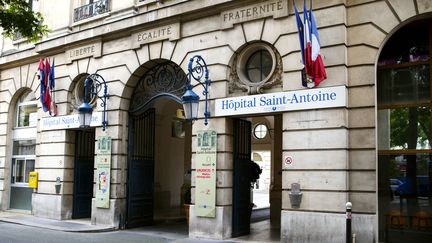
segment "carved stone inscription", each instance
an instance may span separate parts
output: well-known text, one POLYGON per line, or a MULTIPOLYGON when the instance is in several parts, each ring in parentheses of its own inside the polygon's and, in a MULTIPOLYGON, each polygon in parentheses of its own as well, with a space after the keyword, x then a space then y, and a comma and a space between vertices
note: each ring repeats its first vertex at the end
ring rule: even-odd
POLYGON ((67 50, 66 51, 66 55, 68 62, 69 63, 73 62, 72 61, 88 57, 100 57, 102 48, 101 47, 101 42, 97 42, 99 43, 94 43, 77 47, 67 50))
POLYGON ((222 28, 230 28, 235 24, 249 21, 266 17, 273 16, 273 18, 288 16, 288 4, 286 0, 273 0, 271 1, 267 1, 252 5, 227 11, 222 12, 221 15, 222 28))
POLYGON ((132 48, 138 48, 142 45, 157 41, 169 39, 170 40, 176 40, 180 38, 180 23, 175 23, 177 24, 173 24, 159 27, 151 29, 143 30, 140 31, 132 34, 131 38, 132 40, 132 48))

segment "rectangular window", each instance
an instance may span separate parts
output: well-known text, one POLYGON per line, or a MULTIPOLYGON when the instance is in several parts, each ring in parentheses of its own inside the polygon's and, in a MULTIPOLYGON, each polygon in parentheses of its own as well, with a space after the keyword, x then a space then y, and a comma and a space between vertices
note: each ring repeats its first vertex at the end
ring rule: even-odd
POLYGON ((29 173, 35 170, 35 149, 36 145, 35 140, 22 140, 18 141, 13 141, 13 152, 11 176, 11 180, 12 184, 24 184, 28 183, 29 179, 29 173))
POLYGON ((23 106, 18 106, 17 123, 17 127, 28 127, 32 125, 33 125, 34 127, 35 123, 34 119, 37 118, 37 105, 21 105, 23 106))
POLYGON ((13 144, 13 155, 22 155, 20 156, 27 155, 35 155, 35 149, 36 147, 35 140, 20 140, 18 141, 14 141, 13 144))
MULTIPOLYGON (((423 234, 430 231, 430 223, 432 219, 430 212, 432 212, 432 205, 430 200, 432 195, 432 155, 428 153, 406 154, 400 154, 390 155, 378 155, 380 176, 378 178, 379 201, 380 225, 386 225, 387 236, 396 242, 401 233, 414 237, 414 234, 423 234)), ((430 234, 426 234, 422 237, 430 237, 430 234)))
POLYGON ((379 135, 378 146, 380 150, 390 150, 413 149, 431 149, 431 126, 430 122, 431 112, 431 108, 426 106, 422 107, 405 107, 390 109, 384 109, 378 110, 378 129, 379 135))
POLYGON ((33 159, 13 159, 12 162, 12 182, 13 184, 20 183, 28 183, 29 181, 29 173, 35 170, 35 160, 33 159))
POLYGON ((398 68, 378 69, 378 79, 380 82, 380 87, 377 94, 378 104, 383 105, 411 104, 428 103, 430 98, 429 65, 421 65, 398 68))

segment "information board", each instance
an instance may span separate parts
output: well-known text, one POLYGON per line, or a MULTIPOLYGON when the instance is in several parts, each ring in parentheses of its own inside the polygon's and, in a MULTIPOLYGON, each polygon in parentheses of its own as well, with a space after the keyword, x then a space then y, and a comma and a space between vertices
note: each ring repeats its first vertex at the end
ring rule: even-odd
POLYGON ((112 141, 111 137, 107 136, 102 136, 98 138, 96 152, 97 152, 96 159, 96 171, 97 175, 96 180, 97 178, 96 187, 96 207, 101 208, 109 208, 110 190, 110 180, 111 174, 110 176, 111 162, 111 151, 112 141))
POLYGON ((202 217, 215 217, 216 213, 216 163, 217 135, 216 131, 210 130, 198 131, 197 138, 196 165, 195 182, 195 215, 202 217))

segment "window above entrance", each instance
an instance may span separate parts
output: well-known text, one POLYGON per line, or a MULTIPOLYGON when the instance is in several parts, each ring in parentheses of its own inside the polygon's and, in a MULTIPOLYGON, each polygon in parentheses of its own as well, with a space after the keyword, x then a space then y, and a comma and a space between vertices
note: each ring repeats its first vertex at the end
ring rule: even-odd
MULTIPOLYGON (((73 92, 72 99, 72 111, 75 110, 77 110, 80 105, 84 102, 84 83, 89 74, 85 73, 83 74, 81 74, 75 78, 76 82, 73 92)), ((92 96, 91 98, 90 96, 90 100, 89 104, 92 106, 95 106, 96 102, 96 96, 92 96)))
POLYGON ((282 60, 275 48, 266 43, 260 42, 250 44, 242 48, 233 58, 231 62, 231 70, 229 74, 229 89, 230 93, 245 92, 252 94, 262 93, 264 89, 273 89, 278 86, 280 87, 282 83, 281 79, 282 69, 282 60))
POLYGON ((268 130, 267 126, 265 124, 259 123, 261 124, 258 124, 254 127, 253 134, 256 139, 262 139, 266 137, 268 130))
POLYGON ((37 122, 37 102, 33 92, 30 91, 21 96, 21 97, 18 102, 17 106, 16 123, 16 127, 35 127, 37 122))

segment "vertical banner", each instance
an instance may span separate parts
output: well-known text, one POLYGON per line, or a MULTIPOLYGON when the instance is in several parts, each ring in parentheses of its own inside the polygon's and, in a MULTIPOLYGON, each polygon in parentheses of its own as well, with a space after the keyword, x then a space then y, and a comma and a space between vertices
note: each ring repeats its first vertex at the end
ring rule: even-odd
POLYGON ((210 130, 198 131, 197 138, 196 164, 195 183, 195 212, 197 216, 204 217, 215 217, 216 212, 215 208, 216 202, 216 163, 217 135, 216 131, 210 130))
POLYGON ((97 180, 96 187, 97 185, 96 196, 96 207, 101 208, 109 208, 110 190, 110 185, 111 153, 111 148, 112 142, 111 137, 107 136, 103 136, 98 138, 96 152, 96 172, 97 180))

